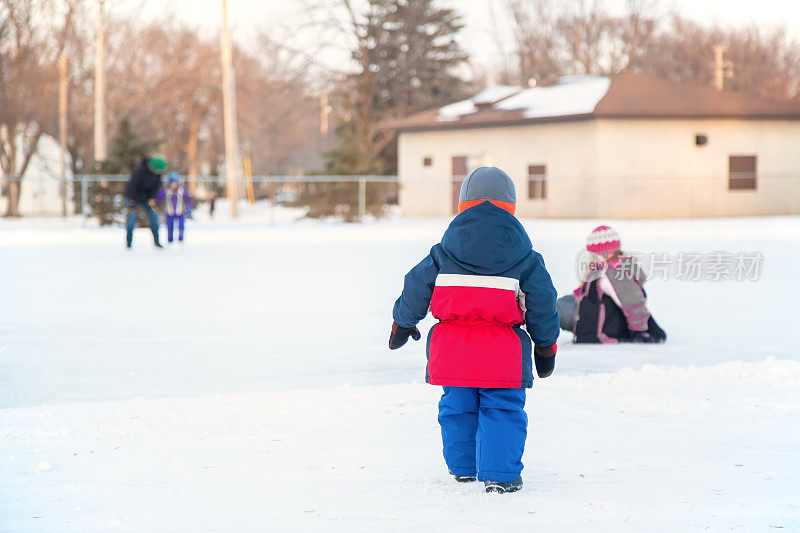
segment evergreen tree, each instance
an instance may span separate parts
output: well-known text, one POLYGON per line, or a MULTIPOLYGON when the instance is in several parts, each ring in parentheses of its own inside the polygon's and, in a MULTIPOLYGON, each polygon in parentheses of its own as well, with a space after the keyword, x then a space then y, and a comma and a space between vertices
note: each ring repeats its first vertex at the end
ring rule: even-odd
POLYGON ((128 118, 122 118, 118 130, 111 144, 108 160, 102 163, 101 174, 123 174, 130 173, 138 165, 142 158, 149 157, 152 152, 157 149, 161 142, 160 140, 142 140, 133 129, 131 122, 128 118))
MULTIPOLYGON (((349 27, 356 44, 351 55, 359 65, 358 72, 343 79, 335 98, 337 147, 326 153, 326 172, 330 174, 376 174, 396 172, 396 140, 394 132, 380 129, 381 121, 444 105, 465 97, 473 88, 459 77, 458 70, 469 58, 456 41, 456 36, 463 26, 460 16, 452 9, 438 8, 433 0, 368 0, 364 12, 357 12, 350 2, 341 0, 350 17, 349 27)), ((347 220, 357 219, 358 185, 342 182, 307 186, 300 203, 309 207, 308 217, 339 216, 347 220)), ((368 212, 380 217, 387 202, 396 201, 396 188, 390 184, 372 184, 367 185, 366 201, 368 212)))
POLYGON ((397 117, 440 106, 465 97, 471 88, 458 76, 458 70, 469 58, 456 41, 456 36, 463 26, 460 16, 452 9, 436 7, 434 0, 369 0, 364 12, 357 13, 349 2, 344 2, 350 14, 352 31, 356 44, 351 54, 359 66, 358 72, 344 79, 339 96, 337 136, 341 146, 327 154, 329 171, 339 173, 352 172, 396 171, 396 155, 388 153, 395 134, 379 129, 380 121, 390 117, 397 117))
POLYGON ((468 58, 455 39, 457 34, 463 27, 460 17, 454 10, 436 7, 433 0, 384 0, 387 10, 385 20, 376 26, 376 51, 368 68, 374 75, 373 108, 379 119, 386 115, 400 116, 444 105, 465 96, 465 82, 458 75, 458 69, 468 58))
POLYGON ((373 153, 365 144, 359 133, 358 122, 354 117, 355 107, 352 100, 353 92, 346 92, 341 95, 341 116, 337 119, 334 132, 338 142, 337 147, 325 153, 327 157, 325 171, 330 174, 352 175, 375 174, 379 173, 378 165, 373 153))
MULTIPOLYGON (((130 120, 124 118, 120 123, 118 130, 111 143, 109 157, 100 167, 99 174, 128 174, 138 165, 142 158, 147 157, 159 146, 160 141, 156 140, 147 141, 141 140, 133 129, 130 120)), ((125 211, 124 190, 127 183, 115 181, 101 181, 90 184, 89 191, 88 203, 93 215, 98 217, 99 225, 107 225, 121 222, 125 211)), ((141 218, 139 226, 146 225, 141 218)))

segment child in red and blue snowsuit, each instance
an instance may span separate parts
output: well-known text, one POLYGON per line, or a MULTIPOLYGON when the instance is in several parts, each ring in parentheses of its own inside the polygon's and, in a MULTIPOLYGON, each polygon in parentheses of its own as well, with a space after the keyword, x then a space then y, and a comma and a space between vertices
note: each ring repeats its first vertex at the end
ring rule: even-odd
POLYGON ((180 178, 177 172, 169 172, 167 183, 167 188, 160 191, 156 199, 157 204, 164 204, 168 237, 168 242, 173 243, 174 224, 177 222, 178 227, 178 241, 183 242, 186 217, 190 215, 193 205, 192 198, 186 190, 180 183, 180 178))
POLYGON ((524 409, 527 388, 532 387, 532 354, 539 377, 546 377, 553 373, 559 327, 556 309, 556 292, 541 255, 533 250, 531 242, 520 222, 514 216, 516 196, 513 180, 497 167, 481 167, 472 172, 463 182, 460 193, 458 214, 430 253, 406 275, 402 294, 394 305, 390 349, 397 349, 406 343, 409 337, 421 338, 416 325, 430 311, 438 321, 428 334, 426 382, 445 388, 438 406, 445 462, 457 481, 484 481, 488 492, 512 492, 521 489, 522 458, 527 432, 527 416, 524 409))

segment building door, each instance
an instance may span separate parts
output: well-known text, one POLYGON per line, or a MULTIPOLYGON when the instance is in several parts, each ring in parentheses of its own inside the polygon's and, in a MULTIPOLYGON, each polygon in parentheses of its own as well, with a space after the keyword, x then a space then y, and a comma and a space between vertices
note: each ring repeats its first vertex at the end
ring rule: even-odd
POLYGON ((461 185, 467 174, 468 156, 453 156, 451 162, 452 192, 452 214, 457 214, 461 185))

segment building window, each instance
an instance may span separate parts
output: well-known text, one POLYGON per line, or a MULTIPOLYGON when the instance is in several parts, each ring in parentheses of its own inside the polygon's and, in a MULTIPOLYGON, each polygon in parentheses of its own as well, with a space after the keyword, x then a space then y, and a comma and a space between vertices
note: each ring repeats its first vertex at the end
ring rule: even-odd
POLYGON ((547 195, 546 180, 546 165, 528 165, 528 199, 546 199, 547 195))
POLYGON ((431 167, 433 163, 433 158, 428 156, 423 158, 423 166, 426 167, 431 167))
POLYGON ((757 156, 729 156, 729 190, 755 190, 757 177, 757 156))

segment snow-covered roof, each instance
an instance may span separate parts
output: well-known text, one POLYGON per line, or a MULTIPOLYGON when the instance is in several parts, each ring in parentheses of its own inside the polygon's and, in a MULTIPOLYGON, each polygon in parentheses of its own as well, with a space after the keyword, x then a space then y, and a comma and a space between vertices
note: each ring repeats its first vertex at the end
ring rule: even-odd
POLYGON ((473 97, 469 99, 450 104, 439 109, 437 120, 443 121, 454 120, 463 115, 476 112, 479 105, 490 104, 494 104, 521 92, 522 88, 514 86, 498 85, 494 85, 485 89, 473 97))
POLYGON ((477 108, 472 99, 468 99, 450 104, 439 109, 436 119, 440 121, 456 120, 461 116, 476 112, 477 108))
POLYGON ((485 104, 490 104, 495 103, 519 93, 522 89, 516 86, 496 85, 485 89, 472 98, 472 100, 476 105, 485 104))
POLYGON ((563 116, 587 114, 592 112, 599 101, 607 92, 610 85, 610 78, 601 76, 569 76, 560 79, 555 85, 544 87, 535 87, 527 89, 498 103, 495 108, 505 110, 521 110, 526 118, 563 116))
POLYGON ((472 98, 400 119, 390 120, 382 128, 409 131, 415 130, 487 127, 525 123, 598 118, 666 118, 679 119, 716 118, 800 120, 800 102, 768 99, 731 91, 718 91, 709 86, 662 79, 640 73, 627 71, 612 77, 581 75, 563 77, 552 85, 527 88, 508 86, 491 86, 472 98))
POLYGON ((456 120, 460 117, 478 111, 478 105, 495 103, 494 108, 500 110, 521 110, 524 116, 530 118, 537 117, 560 116, 591 113, 597 103, 606 93, 610 84, 610 78, 598 76, 569 76, 560 79, 556 84, 546 87, 536 87, 525 89, 513 86, 490 86, 472 98, 445 106, 438 110, 437 120, 442 121, 456 120))

